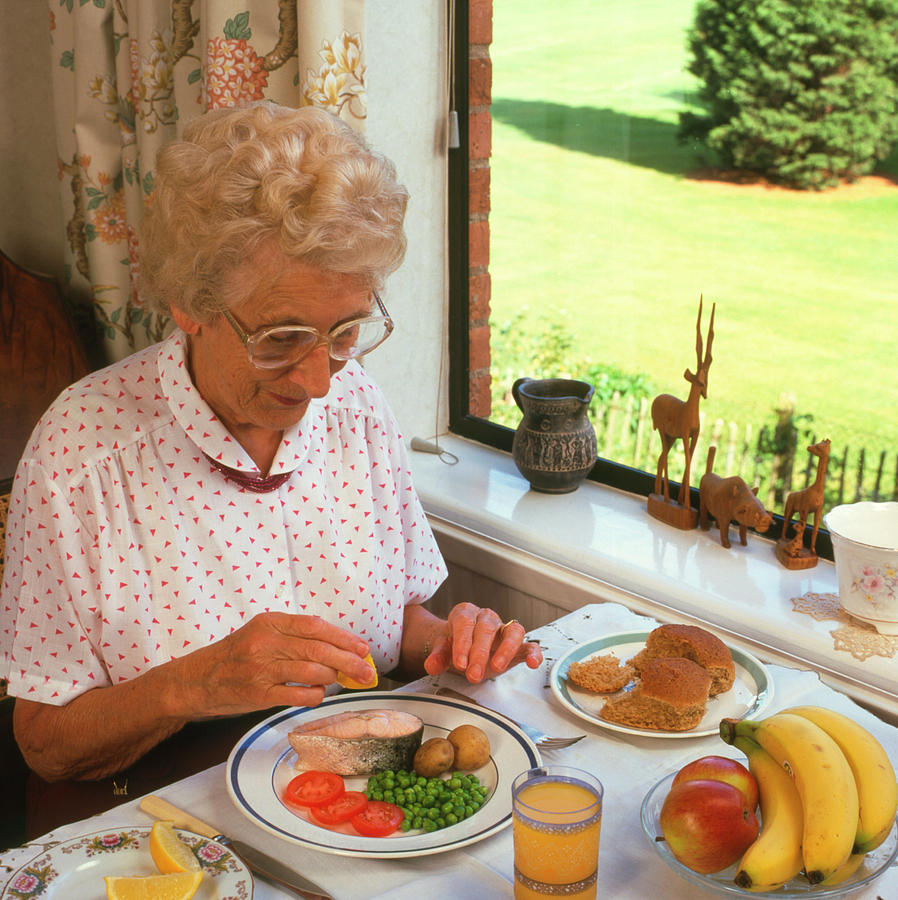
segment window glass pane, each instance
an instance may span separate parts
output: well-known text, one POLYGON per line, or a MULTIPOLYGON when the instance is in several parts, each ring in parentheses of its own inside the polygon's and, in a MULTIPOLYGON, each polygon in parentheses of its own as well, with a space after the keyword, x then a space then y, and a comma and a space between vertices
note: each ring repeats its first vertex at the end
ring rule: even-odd
MULTIPOLYGON (((831 438, 827 504, 857 500, 860 471, 864 498, 892 499, 896 490, 895 372, 898 260, 894 247, 898 210, 895 155, 859 183, 821 192, 782 189, 719 169, 709 152, 677 141, 678 114, 693 107, 698 82, 689 72, 686 34, 696 11, 693 0, 554 0, 494 0, 490 238, 492 421, 514 428, 521 419, 509 390, 516 377, 579 377, 594 382, 599 454, 653 473, 661 447, 648 410, 655 394, 667 392, 685 400, 690 391, 683 370, 696 370, 696 323, 700 297, 704 297, 703 335, 707 335, 711 306, 716 303, 713 350, 700 442, 693 463, 693 488, 704 471, 709 443, 717 445, 715 472, 741 475, 774 513, 783 514, 784 487, 802 488, 818 465, 805 448, 816 440, 831 438), (797 445, 794 467, 781 451, 797 445), (792 468, 792 481, 775 477, 792 468)), ((679 480, 683 464, 671 455, 671 478, 679 480)))

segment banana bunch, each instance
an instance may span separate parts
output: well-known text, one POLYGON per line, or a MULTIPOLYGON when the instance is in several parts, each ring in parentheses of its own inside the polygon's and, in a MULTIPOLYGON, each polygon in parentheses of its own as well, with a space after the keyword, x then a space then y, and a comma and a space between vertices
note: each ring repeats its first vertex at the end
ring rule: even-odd
POLYGON ((774 891, 799 874, 804 865, 801 852, 804 817, 801 800, 790 776, 761 745, 746 737, 737 735, 731 742, 744 752, 748 761, 748 767, 758 784, 762 827, 757 839, 751 844, 739 863, 735 880, 740 887, 757 891, 774 891))
POLYGON ((762 824, 758 839, 748 848, 739 864, 736 880, 741 887, 756 891, 777 889, 803 871, 811 884, 836 884, 848 878, 863 863, 864 855, 881 844, 892 829, 898 809, 898 785, 892 765, 879 742, 862 726, 840 713, 818 706, 794 707, 759 721, 724 719, 720 725, 721 739, 742 749, 759 786, 762 824))

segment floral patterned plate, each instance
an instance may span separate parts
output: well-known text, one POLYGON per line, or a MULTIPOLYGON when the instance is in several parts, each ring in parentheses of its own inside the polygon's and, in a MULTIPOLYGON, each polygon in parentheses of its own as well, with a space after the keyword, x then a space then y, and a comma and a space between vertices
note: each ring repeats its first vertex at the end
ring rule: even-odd
MULTIPOLYGON (((101 897, 105 895, 104 876, 154 875, 158 873, 149 851, 150 827, 123 827, 84 835, 59 844, 38 855, 13 874, 0 895, 0 900, 69 900, 73 898, 101 897)), ((204 871, 204 878, 195 896, 199 900, 250 900, 253 895, 253 878, 240 859, 223 845, 187 831, 177 830, 179 837, 192 848, 204 871)))

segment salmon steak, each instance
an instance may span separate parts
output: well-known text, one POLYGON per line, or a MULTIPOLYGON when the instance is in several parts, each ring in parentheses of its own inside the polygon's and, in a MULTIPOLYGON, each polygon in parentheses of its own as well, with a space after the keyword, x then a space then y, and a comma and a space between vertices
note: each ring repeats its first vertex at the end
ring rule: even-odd
POLYGON ((387 769, 411 769, 414 756, 423 739, 423 721, 413 714, 393 709, 373 709, 364 711, 349 711, 317 719, 297 726, 288 735, 289 741, 297 755, 294 766, 297 771, 322 770, 345 776, 370 774, 387 769))

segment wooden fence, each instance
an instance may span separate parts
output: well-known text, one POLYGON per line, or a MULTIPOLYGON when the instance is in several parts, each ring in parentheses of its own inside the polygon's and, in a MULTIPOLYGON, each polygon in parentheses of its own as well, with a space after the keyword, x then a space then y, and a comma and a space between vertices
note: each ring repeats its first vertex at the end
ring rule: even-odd
MULTIPOLYGON (((782 514, 785 497, 789 491, 805 488, 816 476, 817 458, 806 452, 806 447, 828 435, 799 437, 798 429, 787 430, 780 451, 767 449, 774 443, 772 429, 715 420, 709 423, 700 411, 701 429, 692 464, 692 487, 697 487, 706 466, 708 447, 717 447, 714 471, 721 476, 738 475, 751 487, 759 486, 758 496, 770 512, 782 514)), ((838 447, 832 445, 825 483, 825 511, 839 504, 868 500, 898 500, 898 452, 863 448, 838 447)), ((615 393, 611 401, 593 421, 597 437, 598 455, 654 474, 660 451, 660 441, 652 426, 649 399, 636 400, 615 393)), ((672 482, 682 478, 684 462, 682 443, 678 441, 670 453, 669 472, 672 482)))

